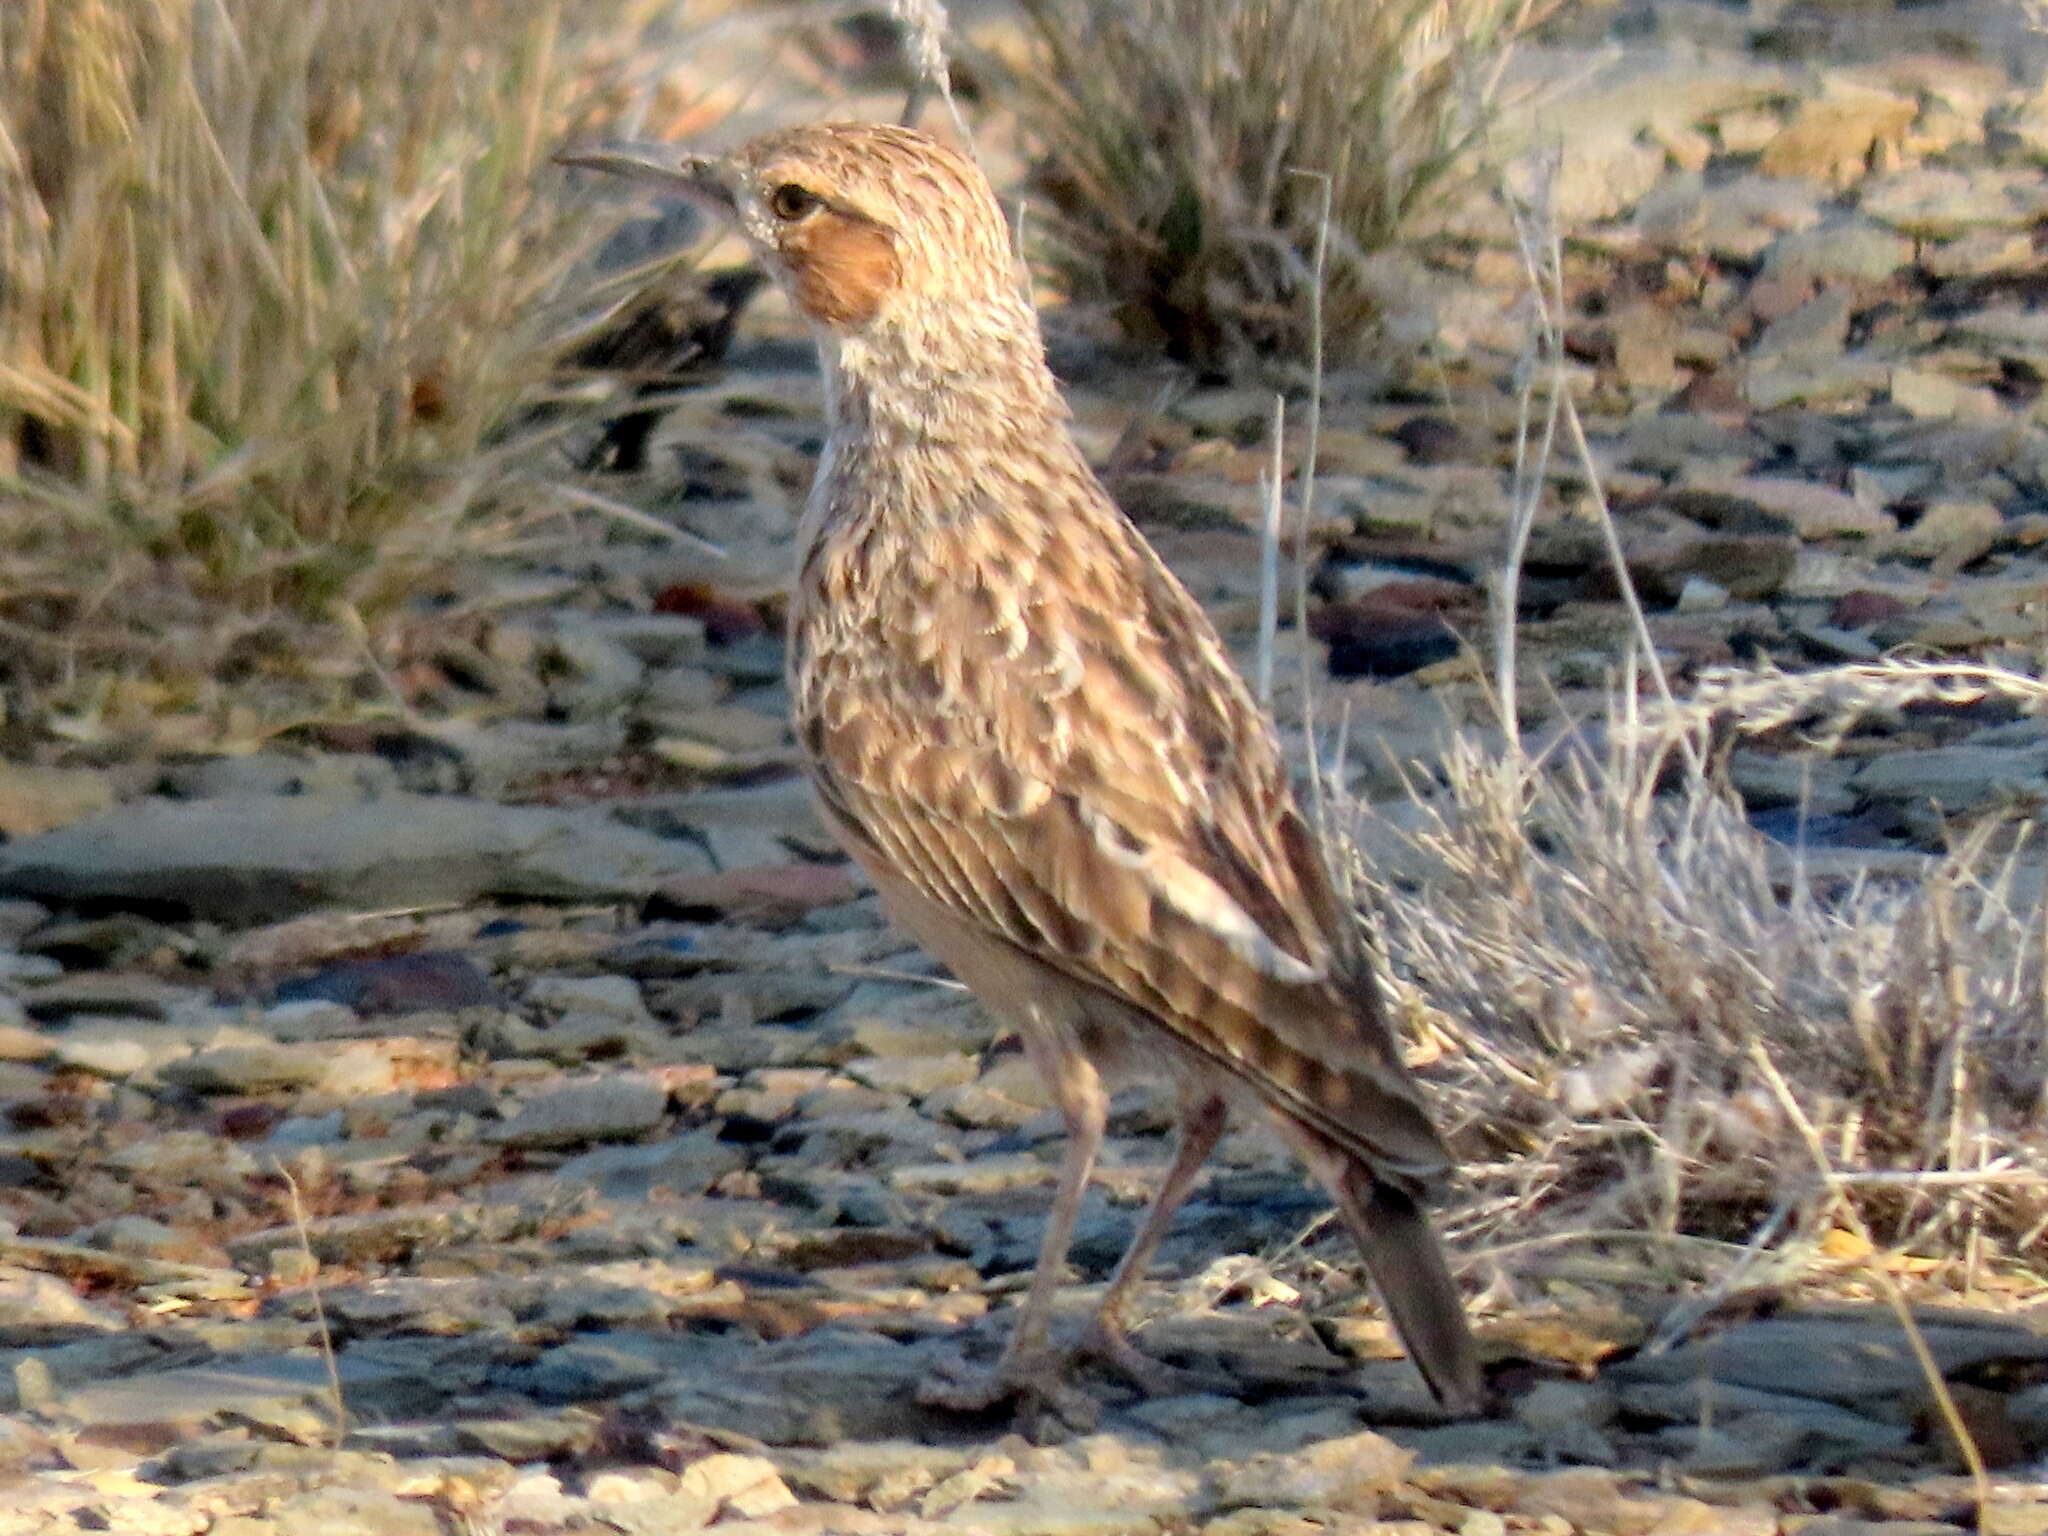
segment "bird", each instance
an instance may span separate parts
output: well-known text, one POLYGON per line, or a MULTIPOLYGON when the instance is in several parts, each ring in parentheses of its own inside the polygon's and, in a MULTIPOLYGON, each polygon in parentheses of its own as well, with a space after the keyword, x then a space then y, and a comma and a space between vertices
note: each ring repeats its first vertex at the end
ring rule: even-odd
POLYGON ((802 518, 786 658, 796 732, 825 821, 872 881, 886 912, 1015 1032, 1063 1118, 1066 1145, 1035 1269, 1000 1355, 985 1369, 961 1360, 924 1385, 925 1401, 970 1412, 1012 1403, 1072 1413, 1071 1354, 1054 1346, 1051 1316, 1078 1213, 1103 1141, 1112 1087, 1134 1079, 1165 1080, 1178 1099, 1178 1145, 1159 1190, 1104 1291, 1080 1350, 1145 1389, 1168 1390, 1176 1375, 1133 1343, 1126 1318, 1134 1290, 1232 1114, 1264 1118, 1333 1199, 1408 1353, 1441 1405, 1458 1416, 1482 1412, 1488 1393, 1465 1309, 1425 1207, 1452 1175, 1452 1158, 1391 1028, 1361 916, 1337 895, 1325 856, 1294 795, 1277 738, 1200 607, 1107 494, 1074 439, 995 192, 973 160, 924 133, 897 125, 834 123, 772 130, 724 154, 691 155, 666 146, 569 153, 568 162, 666 181, 732 220, 815 334, 826 383, 827 434, 802 518))

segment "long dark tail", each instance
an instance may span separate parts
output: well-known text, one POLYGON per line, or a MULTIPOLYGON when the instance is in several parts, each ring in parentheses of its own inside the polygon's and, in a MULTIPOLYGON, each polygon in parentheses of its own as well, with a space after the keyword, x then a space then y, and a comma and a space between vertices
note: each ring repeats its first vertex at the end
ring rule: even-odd
POLYGON ((1487 1392, 1464 1306, 1428 1217, 1413 1197, 1379 1180, 1361 1163, 1347 1161, 1329 1184, 1341 1216, 1354 1237, 1385 1308, 1408 1353, 1439 1402, 1455 1416, 1477 1415, 1485 1408, 1487 1392))

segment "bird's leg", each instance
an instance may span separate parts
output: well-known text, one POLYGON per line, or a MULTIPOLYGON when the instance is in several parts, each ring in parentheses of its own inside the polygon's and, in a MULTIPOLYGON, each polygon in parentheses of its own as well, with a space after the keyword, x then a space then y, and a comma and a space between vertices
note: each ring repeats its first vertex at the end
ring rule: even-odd
POLYGON ((1142 1278, 1177 1211, 1184 1202, 1227 1124, 1227 1107, 1221 1098, 1210 1094, 1183 1110, 1176 1155, 1138 1230, 1112 1276, 1080 1349, 1150 1394, 1169 1395, 1203 1385, 1194 1373, 1177 1370, 1143 1353, 1128 1338, 1124 1314, 1131 1293, 1142 1278))
POLYGON ((1032 1029, 1021 1030, 1026 1049, 1052 1089, 1065 1125, 1067 1142, 1055 1196, 1028 1291, 1007 1344, 997 1362, 984 1374, 972 1374, 964 1368, 947 1371, 922 1385, 918 1397, 927 1404, 964 1411, 981 1411, 1010 1398, 1034 1399, 1071 1424, 1086 1428, 1095 1417, 1093 1403, 1064 1380, 1064 1363, 1050 1348, 1051 1310, 1081 1205, 1101 1147, 1108 1115, 1108 1096, 1096 1067, 1078 1052, 1066 1049, 1032 1029))

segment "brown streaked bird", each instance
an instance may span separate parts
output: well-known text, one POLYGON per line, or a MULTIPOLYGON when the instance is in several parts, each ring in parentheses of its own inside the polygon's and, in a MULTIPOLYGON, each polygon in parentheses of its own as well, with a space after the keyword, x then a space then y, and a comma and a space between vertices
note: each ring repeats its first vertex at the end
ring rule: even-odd
POLYGON ((1276 740, 1203 612, 1103 491, 1071 436, 1033 312, 1015 280, 1006 220, 979 168, 921 133, 894 126, 833 125, 772 132, 721 158, 602 153, 564 157, 574 163, 665 177, 723 205, 815 330, 827 379, 829 434, 805 514, 788 665, 797 725, 827 821, 871 876, 890 914, 1016 1029, 1062 1112, 1069 1139, 1037 1267, 1004 1352, 985 1378, 962 1374, 929 1395, 963 1408, 1029 1395, 1063 1411, 1074 1403, 1049 1335, 1053 1295, 1104 1133, 1110 1083, 1132 1075, 1171 1079, 1181 1099, 1176 1159, 1107 1289, 1084 1347, 1144 1386, 1171 1376, 1126 1338, 1125 1305, 1233 1110, 1265 1115, 1333 1197, 1412 1359, 1447 1408, 1475 1412, 1486 1396, 1466 1315, 1421 1202, 1451 1165, 1384 1014, 1356 915, 1335 897, 1320 851, 1293 798, 1276 740))

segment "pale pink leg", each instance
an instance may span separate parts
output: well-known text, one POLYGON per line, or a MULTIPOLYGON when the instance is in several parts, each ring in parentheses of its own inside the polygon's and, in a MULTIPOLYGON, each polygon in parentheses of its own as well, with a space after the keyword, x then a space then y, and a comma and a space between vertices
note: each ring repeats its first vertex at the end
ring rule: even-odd
POLYGON ((1133 1240, 1118 1265, 1093 1320, 1083 1350, 1149 1393, 1165 1396, 1201 1385, 1190 1373, 1178 1371, 1142 1353, 1127 1337, 1124 1314, 1131 1292, 1142 1277, 1179 1208, 1183 1204, 1227 1124, 1227 1109, 1221 1097, 1210 1096, 1193 1104, 1183 1113, 1176 1155, 1133 1240))
POLYGON ((1030 1285, 1011 1336, 1000 1358, 985 1374, 956 1368, 924 1384, 918 1396, 931 1405, 976 1412, 1009 1398, 1036 1398, 1070 1423, 1084 1425, 1094 1420, 1093 1402, 1063 1380, 1065 1363, 1050 1347, 1050 1317, 1081 1205, 1103 1141, 1109 1097, 1093 1063, 1028 1029, 1022 1032, 1026 1048, 1054 1093, 1068 1136, 1057 1188, 1030 1285))

